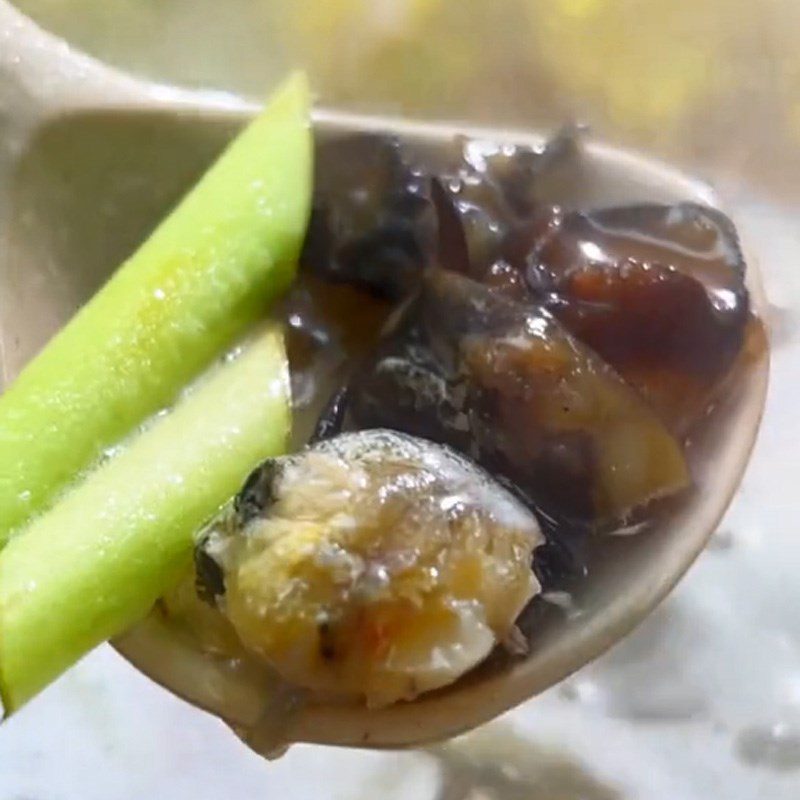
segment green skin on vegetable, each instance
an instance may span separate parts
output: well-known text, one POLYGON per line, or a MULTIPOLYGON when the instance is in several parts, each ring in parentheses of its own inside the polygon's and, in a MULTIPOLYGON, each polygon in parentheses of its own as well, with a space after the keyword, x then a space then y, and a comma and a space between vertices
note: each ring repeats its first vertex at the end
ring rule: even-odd
POLYGON ((35 520, 0 553, 0 695, 6 714, 13 712, 89 650, 141 619, 191 558, 194 532, 235 493, 251 470, 264 459, 285 451, 291 422, 287 360, 280 331, 271 329, 234 361, 225 364, 177 404, 174 410, 132 441, 123 452, 92 473, 49 512, 35 520))
POLYGON ((30 518, 52 506, 75 476, 92 466, 103 451, 159 409, 172 404, 181 388, 262 315, 268 303, 292 281, 310 210, 313 159, 308 87, 303 76, 295 76, 281 87, 264 111, 239 135, 184 200, 82 310, 25 369, 0 399, 0 547, 30 518))

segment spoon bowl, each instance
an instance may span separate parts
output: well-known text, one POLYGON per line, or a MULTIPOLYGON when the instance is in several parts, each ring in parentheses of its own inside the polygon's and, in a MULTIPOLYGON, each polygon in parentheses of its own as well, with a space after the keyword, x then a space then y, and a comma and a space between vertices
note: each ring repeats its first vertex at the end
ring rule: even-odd
MULTIPOLYGON (((749 371, 740 391, 725 410, 725 430, 709 431, 697 485, 688 499, 667 513, 655 529, 635 537, 609 537, 596 542, 590 573, 574 599, 574 612, 549 620, 537 633, 530 655, 522 660, 500 660, 486 664, 447 688, 387 708, 369 711, 358 705, 307 705, 288 714, 282 735, 290 742, 309 742, 378 748, 403 747, 451 737, 484 722, 555 684, 595 658, 632 630, 671 590, 705 546, 736 491, 752 448, 765 399, 768 366, 764 358, 749 371)), ((152 616, 116 642, 116 647, 143 671, 196 704, 227 720, 256 747, 271 748, 259 734, 265 713, 263 677, 246 675, 209 660, 173 631, 166 619, 152 616)), ((584 205, 646 201, 671 203, 687 201, 720 206, 709 188, 671 168, 598 143, 586 143, 580 157, 580 180, 568 187, 553 187, 553 198, 584 205)), ((536 146, 544 140, 532 134, 413 123, 321 113, 314 121, 317 140, 349 130, 392 132, 416 148, 436 149, 458 134, 494 142, 536 146)), ((762 292, 751 259, 748 284, 758 309, 762 292)))
MULTIPOLYGON (((189 92, 134 80, 75 52, 0 1, 0 98, 9 97, 16 111, 0 118, 0 366, 5 384, 92 292, 203 170, 255 108, 227 95, 189 92)), ((522 660, 492 660, 448 688, 376 711, 357 705, 309 704, 290 710, 260 670, 210 657, 158 609, 113 644, 139 670, 171 691, 226 721, 257 750, 272 751, 277 739, 374 748, 403 747, 450 737, 484 722, 548 688, 605 651, 643 619, 673 587, 702 550, 737 489, 751 451, 765 401, 768 365, 766 356, 753 365, 726 402, 724 430, 710 430, 697 471, 696 488, 644 535, 598 541, 591 572, 574 598, 574 612, 549 620, 537 632, 530 655, 522 660)), ((666 165, 603 144, 586 141, 570 175, 548 189, 552 201, 584 205, 690 201, 720 207, 709 187, 666 165)), ((313 120, 317 142, 344 132, 391 132, 410 145, 434 155, 458 134, 489 141, 537 147, 545 140, 537 133, 492 130, 318 111, 313 120)), ((748 282, 756 311, 764 306, 756 262, 750 256, 748 282)))

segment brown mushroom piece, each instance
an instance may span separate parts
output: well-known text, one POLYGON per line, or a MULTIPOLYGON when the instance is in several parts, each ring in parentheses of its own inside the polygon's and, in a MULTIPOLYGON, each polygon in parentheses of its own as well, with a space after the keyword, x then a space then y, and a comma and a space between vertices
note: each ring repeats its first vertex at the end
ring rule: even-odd
POLYGON ((406 153, 394 137, 364 133, 334 137, 320 144, 317 151, 312 214, 300 262, 314 274, 324 279, 352 284, 384 298, 395 299, 403 297, 415 286, 433 245, 435 222, 428 195, 428 177, 410 164, 406 153))
POLYGON ((356 428, 387 427, 448 444, 467 455, 510 486, 546 519, 589 527, 617 525, 653 499, 676 493, 690 482, 682 447, 638 394, 616 372, 568 332, 545 308, 504 297, 475 281, 445 270, 432 270, 425 274, 420 294, 409 303, 370 359, 363 363, 349 385, 343 424, 356 428))
POLYGON ((435 171, 431 195, 438 219, 439 244, 437 256, 439 265, 488 282, 516 280, 502 265, 502 251, 507 240, 544 207, 540 195, 541 186, 554 174, 560 174, 577 163, 578 130, 567 126, 556 136, 538 148, 523 147, 457 136, 445 151, 446 155, 435 171))
POLYGON ((733 224, 719 211, 686 202, 672 206, 651 204, 564 214, 554 212, 547 225, 539 220, 523 265, 529 287, 576 338, 594 350, 644 395, 674 431, 684 433, 703 414, 741 354, 751 310, 745 281, 745 264, 733 224))
POLYGON ((329 281, 348 283, 394 301, 406 296, 417 286, 422 271, 436 260, 443 266, 480 279, 492 268, 508 235, 523 224, 539 208, 538 187, 551 173, 576 162, 577 133, 571 127, 537 149, 457 137, 435 154, 402 146, 396 138, 383 134, 367 133, 334 137, 318 145, 313 210, 301 260, 310 272, 329 281))

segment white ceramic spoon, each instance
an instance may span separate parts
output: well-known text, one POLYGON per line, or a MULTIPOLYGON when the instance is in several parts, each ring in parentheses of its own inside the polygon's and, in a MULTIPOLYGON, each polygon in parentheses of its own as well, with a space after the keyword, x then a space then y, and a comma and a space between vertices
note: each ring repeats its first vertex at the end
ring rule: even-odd
MULTIPOLYGON (((156 220, 254 109, 250 105, 228 95, 191 92, 135 80, 69 48, 0 0, 0 365, 6 383, 156 220)), ((287 741, 374 747, 399 747, 445 738, 475 726, 545 690, 603 652, 640 622, 677 582, 703 548, 737 489, 755 437, 765 398, 768 365, 766 356, 755 368, 731 404, 726 430, 716 437, 691 500, 649 534, 604 544, 576 603, 581 613, 543 628, 529 657, 476 672, 447 689, 375 712, 355 706, 309 705, 286 714, 280 735, 287 741)), ((271 697, 260 676, 209 659, 154 614, 114 643, 134 665, 173 692, 227 721, 258 748, 274 746, 275 718, 285 714, 279 697, 271 697)), ((718 204, 708 187, 665 165, 589 141, 582 151, 579 180, 562 189, 573 199, 587 205, 639 201, 693 201, 718 204)), ((342 130, 389 130, 425 148, 435 148, 460 133, 492 141, 540 145, 541 137, 531 133, 470 129, 319 111, 313 118, 318 139, 342 130)), ((748 280, 757 307, 763 302, 753 259, 748 280)))

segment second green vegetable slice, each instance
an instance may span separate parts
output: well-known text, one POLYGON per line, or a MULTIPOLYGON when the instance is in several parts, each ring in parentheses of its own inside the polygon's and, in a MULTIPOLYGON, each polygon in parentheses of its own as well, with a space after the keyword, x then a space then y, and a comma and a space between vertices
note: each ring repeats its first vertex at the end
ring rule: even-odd
POLYGON ((121 454, 91 473, 50 511, 34 521, 0 553, 0 701, 9 715, 91 648, 118 634, 143 617, 190 561, 194 534, 198 527, 235 493, 250 471, 264 459, 284 452, 291 422, 287 359, 280 332, 272 327, 232 362, 225 363, 176 405, 174 410, 134 439, 121 454))

